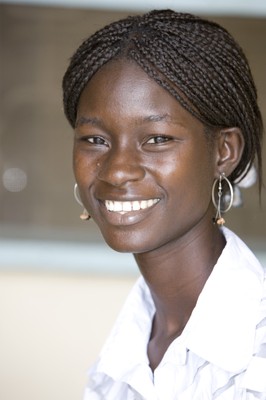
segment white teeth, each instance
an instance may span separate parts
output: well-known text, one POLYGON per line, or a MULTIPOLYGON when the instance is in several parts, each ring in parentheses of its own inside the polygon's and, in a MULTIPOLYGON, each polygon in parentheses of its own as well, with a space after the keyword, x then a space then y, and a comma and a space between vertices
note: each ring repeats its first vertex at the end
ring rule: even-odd
POLYGON ((114 209, 114 203, 111 201, 107 200, 106 203, 106 207, 109 211, 113 211, 114 209))
MULTIPOLYGON (((117 201, 113 202, 113 211, 115 212, 119 212, 123 210, 123 207, 122 202, 115 202, 117 201)), ((112 203, 111 200, 110 202, 112 203)))
POLYGON ((153 200, 152 199, 148 200, 147 204, 148 202, 148 207, 151 207, 153 204, 153 200))
POLYGON ((126 212, 137 211, 141 209, 146 209, 152 206, 157 203, 160 199, 148 199, 150 200, 134 201, 128 201, 122 202, 118 201, 106 200, 105 203, 105 207, 106 207, 108 211, 124 213, 126 212))
POLYGON ((140 210, 140 205, 139 201, 133 201, 132 208, 134 211, 140 210))
POLYGON ((141 209, 143 209, 147 208, 148 204, 147 205, 148 202, 144 200, 142 200, 140 204, 141 209))
POLYGON ((124 211, 126 212, 131 211, 131 204, 128 200, 127 202, 123 202, 122 204, 123 210, 124 211))

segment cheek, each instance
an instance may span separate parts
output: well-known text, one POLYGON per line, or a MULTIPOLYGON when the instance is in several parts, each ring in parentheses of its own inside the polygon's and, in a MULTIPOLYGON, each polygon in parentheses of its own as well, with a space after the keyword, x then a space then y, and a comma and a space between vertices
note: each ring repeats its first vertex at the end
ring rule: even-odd
POLYGON ((72 154, 72 160, 73 170, 75 175, 75 177, 78 172, 82 163, 82 157, 80 156, 80 152, 78 151, 78 147, 76 143, 74 142, 72 154))
POLYGON ((213 163, 207 155, 203 158, 197 156, 198 152, 197 151, 192 153, 189 157, 180 157, 179 160, 175 160, 160 167, 163 172, 160 178, 162 186, 168 183, 166 188, 169 202, 170 201, 173 207, 178 205, 185 210, 191 209, 192 214, 199 209, 206 209, 209 205, 211 197, 211 192, 214 174, 213 163))
POLYGON ((94 163, 92 158, 90 156, 90 159, 86 153, 87 152, 83 152, 78 149, 77 150, 77 146, 74 146, 73 153, 73 169, 76 180, 80 187, 81 186, 85 185, 87 186, 94 175, 95 169, 94 163))
POLYGON ((87 179, 87 175, 86 171, 87 169, 84 164, 84 161, 79 157, 75 157, 74 155, 73 160, 73 170, 76 181, 81 189, 84 186, 87 179))

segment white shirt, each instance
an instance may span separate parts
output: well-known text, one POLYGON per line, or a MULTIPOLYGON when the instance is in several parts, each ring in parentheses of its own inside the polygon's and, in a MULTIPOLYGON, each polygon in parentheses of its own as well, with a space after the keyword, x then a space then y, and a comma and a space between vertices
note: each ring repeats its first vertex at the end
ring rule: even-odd
POLYGON ((224 227, 223 230, 227 244, 205 285, 189 320, 182 334, 172 342, 154 373, 150 370, 147 349, 155 308, 149 290, 142 277, 135 284, 101 353, 98 361, 89 371, 90 380, 85 392, 84 400, 216 400, 266 400, 266 286, 265 271, 245 244, 233 233, 224 227))

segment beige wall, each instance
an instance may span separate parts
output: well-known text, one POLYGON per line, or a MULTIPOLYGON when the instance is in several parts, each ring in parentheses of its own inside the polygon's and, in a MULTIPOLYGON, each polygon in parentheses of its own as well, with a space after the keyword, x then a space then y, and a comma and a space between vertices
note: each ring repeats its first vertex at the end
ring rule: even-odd
POLYGON ((81 400, 87 380, 87 369, 96 358, 101 347, 128 293, 136 278, 103 278, 87 275, 19 273, 0 272, 0 400, 81 400))

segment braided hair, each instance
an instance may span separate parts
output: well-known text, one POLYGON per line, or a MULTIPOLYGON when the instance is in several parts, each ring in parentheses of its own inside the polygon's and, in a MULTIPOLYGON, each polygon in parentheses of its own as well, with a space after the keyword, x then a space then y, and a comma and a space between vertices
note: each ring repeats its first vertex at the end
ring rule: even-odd
POLYGON ((245 143, 243 154, 239 164, 230 176, 232 183, 245 175, 253 163, 257 160, 258 175, 260 188, 262 180, 262 168, 261 151, 263 126, 260 111, 257 104, 257 93, 248 62, 241 48, 224 28, 213 22, 185 13, 178 13, 171 10, 154 10, 143 15, 137 16, 131 16, 108 25, 94 34, 82 43, 71 59, 70 64, 63 78, 63 97, 65 114, 73 128, 75 125, 78 102, 82 91, 88 82, 99 69, 110 60, 122 58, 133 60, 153 79, 166 90, 187 110, 204 124, 206 128, 207 135, 213 135, 217 127, 240 127, 245 143))

